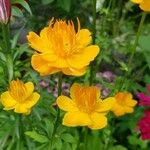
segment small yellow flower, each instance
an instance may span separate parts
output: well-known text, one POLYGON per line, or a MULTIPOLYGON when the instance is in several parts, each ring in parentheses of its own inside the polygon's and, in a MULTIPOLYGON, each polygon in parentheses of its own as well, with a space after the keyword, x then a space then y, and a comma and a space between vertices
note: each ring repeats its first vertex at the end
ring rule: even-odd
POLYGON ((70 90, 70 96, 71 98, 64 96, 59 96, 56 101, 59 108, 67 112, 64 117, 63 120, 63 125, 74 127, 77 126, 87 126, 92 129, 100 129, 106 126, 107 124, 107 120, 106 116, 105 116, 112 106, 114 101, 114 98, 112 97, 106 98, 108 99, 102 100, 100 98, 100 92, 98 88, 94 86, 89 87, 87 86, 81 86, 80 84, 74 83, 76 84, 73 84, 70 90))
POLYGON ((32 32, 29 32, 29 34, 27 38, 31 47, 37 51, 32 57, 31 63, 33 68, 41 74, 39 75, 47 75, 62 71, 64 74, 69 75, 79 76, 84 74, 86 71, 86 69, 90 62, 98 55, 99 51, 99 47, 95 45, 90 45, 92 39, 90 31, 86 29, 80 29, 80 23, 78 19, 78 28, 77 33, 76 33, 74 25, 72 21, 68 21, 68 22, 60 20, 56 20, 54 24, 52 19, 48 27, 46 27, 41 31, 39 37, 36 33, 32 32))
POLYGON ((133 2, 139 4, 139 7, 144 11, 145 11, 149 12, 150 10, 150 0, 130 0, 133 2))
POLYGON ((115 102, 112 108, 112 110, 116 116, 121 116, 127 113, 131 113, 135 110, 133 108, 137 103, 137 101, 132 99, 132 94, 130 93, 124 92, 120 92, 116 94, 115 97, 115 102))
POLYGON ((14 109, 14 112, 18 113, 29 114, 31 110, 31 106, 32 107, 36 104, 40 97, 40 96, 37 92, 33 92, 34 88, 34 86, 32 82, 28 82, 24 84, 22 81, 18 80, 12 80, 9 85, 8 91, 5 92, 1 94, 1 96, 0 100, 3 106, 4 106, 4 110, 10 110, 14 109))

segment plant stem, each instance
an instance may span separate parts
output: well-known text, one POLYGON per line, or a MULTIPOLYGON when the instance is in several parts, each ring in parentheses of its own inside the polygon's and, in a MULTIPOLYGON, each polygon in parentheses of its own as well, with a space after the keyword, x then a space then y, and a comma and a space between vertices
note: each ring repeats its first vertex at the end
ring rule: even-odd
MULTIPOLYGON (((132 61, 135 54, 139 39, 139 38, 141 34, 141 33, 144 23, 146 17, 146 13, 144 12, 143 11, 140 23, 138 29, 136 36, 136 38, 133 46, 131 50, 131 54, 128 62, 128 67, 131 66, 132 61)), ((130 74, 131 69, 129 72, 130 74)))
POLYGON ((9 24, 5 25, 6 24, 2 24, 2 29, 3 43, 3 53, 5 54, 6 60, 6 64, 8 76, 8 81, 11 81, 13 78, 13 73, 14 75, 13 70, 13 58, 11 50, 10 35, 9 24))
POLYGON ((9 52, 11 48, 10 43, 10 37, 9 24, 5 25, 6 24, 2 24, 2 29, 3 41, 4 45, 3 49, 4 47, 4 52, 7 53, 9 52))
MULTIPOLYGON (((54 129, 52 135, 52 139, 51 144, 53 141, 53 139, 56 133, 58 126, 60 113, 60 109, 57 107, 57 114, 56 119, 54 125, 54 129)), ((60 72, 58 76, 58 96, 60 96, 62 92, 62 75, 64 75, 60 72)))
POLYGON ((131 66, 133 58, 135 54, 139 39, 139 38, 141 34, 144 23, 147 13, 145 12, 143 12, 142 15, 140 23, 138 29, 136 36, 136 38, 132 47, 131 48, 131 54, 129 58, 128 65, 127 63, 128 70, 125 75, 120 85, 120 88, 117 90, 122 90, 123 87, 126 82, 126 78, 128 78, 128 77, 131 73, 132 69, 131 66))
MULTIPOLYGON (((93 0, 93 44, 95 44, 96 36, 96 4, 97 0, 93 0)), ((89 81, 90 79, 89 84, 92 85, 95 77, 95 70, 96 60, 94 60, 91 65, 90 72, 90 76, 89 81)))
POLYGON ((87 144, 88 140, 87 142, 88 131, 89 131, 87 127, 83 128, 85 129, 84 132, 84 149, 87 150, 87 144))

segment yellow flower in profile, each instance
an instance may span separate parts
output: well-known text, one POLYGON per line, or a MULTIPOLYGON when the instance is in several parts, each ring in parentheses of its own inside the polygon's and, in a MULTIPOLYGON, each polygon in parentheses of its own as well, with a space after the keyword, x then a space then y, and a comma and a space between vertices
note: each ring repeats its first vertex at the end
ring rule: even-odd
POLYGON ((18 113, 29 114, 31 110, 32 107, 36 104, 40 97, 40 96, 37 92, 33 92, 34 88, 34 86, 32 82, 28 82, 24 84, 23 82, 17 79, 16 81, 14 80, 11 81, 9 85, 8 91, 5 92, 1 94, 0 100, 3 106, 4 106, 4 110, 10 110, 14 109, 14 112, 18 113))
POLYGON ((115 102, 112 108, 113 113, 117 116, 121 116, 127 113, 131 113, 135 110, 133 108, 137 103, 137 101, 132 98, 132 94, 130 93, 124 92, 120 92, 116 94, 115 97, 115 102))
POLYGON ((74 25, 72 21, 68 21, 68 22, 60 20, 56 20, 55 23, 51 19, 49 26, 41 30, 40 35, 37 35, 37 34, 33 32, 29 32, 29 34, 27 38, 31 47, 37 51, 32 57, 31 63, 33 68, 42 75, 47 75, 55 73, 60 71, 67 75, 71 75, 78 76, 83 75, 86 71, 86 69, 90 62, 98 55, 99 51, 99 47, 95 45, 90 45, 92 39, 90 31, 87 29, 80 29, 80 23, 78 19, 78 29, 76 33, 74 25))
POLYGON ((144 11, 145 11, 149 12, 150 10, 150 0, 130 0, 133 2, 139 4, 139 7, 144 11))
POLYGON ((77 126, 87 126, 92 129, 100 129, 106 126, 107 124, 107 120, 106 116, 105 116, 112 106, 114 101, 114 98, 112 97, 106 98, 108 99, 102 100, 100 98, 100 92, 98 88, 94 86, 81 86, 80 84, 74 83, 76 84, 73 84, 70 90, 70 96, 71 98, 64 96, 59 96, 56 101, 59 108, 65 111, 67 111, 63 119, 63 125, 74 127, 77 126))

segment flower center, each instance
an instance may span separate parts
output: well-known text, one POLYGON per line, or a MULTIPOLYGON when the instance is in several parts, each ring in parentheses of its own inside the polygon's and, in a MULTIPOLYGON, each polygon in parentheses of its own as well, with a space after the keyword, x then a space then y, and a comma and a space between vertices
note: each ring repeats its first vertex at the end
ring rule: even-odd
MULTIPOLYGON (((61 21, 56 21, 54 25, 52 27, 52 23, 50 23, 49 30, 49 34, 50 32, 49 38, 52 46, 52 49, 56 50, 54 52, 60 57, 67 57, 75 53, 77 53, 78 50, 75 45, 76 45, 76 33, 73 22, 69 20, 67 24, 66 21, 59 20, 61 21)), ((79 22, 78 23, 79 25, 79 22)))
POLYGON ((76 99, 76 104, 80 111, 82 111, 90 114, 91 113, 95 110, 95 108, 97 100, 97 89, 94 87, 83 87, 79 90, 81 91, 77 93, 75 93, 76 97, 75 95, 76 99))
POLYGON ((17 101, 21 103, 25 101, 27 97, 27 90, 23 82, 19 80, 15 81, 14 80, 10 82, 9 91, 10 95, 17 101))

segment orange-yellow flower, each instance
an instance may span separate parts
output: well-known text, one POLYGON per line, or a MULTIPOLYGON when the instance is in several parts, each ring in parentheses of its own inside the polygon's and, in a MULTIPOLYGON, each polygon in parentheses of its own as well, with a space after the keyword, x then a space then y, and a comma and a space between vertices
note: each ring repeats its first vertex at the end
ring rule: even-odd
POLYGON ((31 106, 32 107, 36 104, 40 97, 40 96, 37 92, 33 92, 34 88, 34 86, 32 82, 28 82, 24 84, 22 81, 18 80, 12 80, 9 85, 8 91, 5 92, 1 94, 1 96, 0 100, 3 106, 4 106, 4 110, 10 110, 14 109, 14 112, 18 113, 29 114, 31 110, 31 106))
POLYGON ((115 100, 114 104, 112 108, 112 110, 116 116, 121 116, 127 113, 131 113, 135 110, 133 108, 137 103, 137 101, 132 98, 132 94, 130 93, 124 92, 120 92, 115 95, 115 100))
POLYGON ((139 7, 144 11, 148 11, 149 13, 150 9, 150 0, 130 0, 133 2, 139 4, 139 7))
POLYGON ((107 120, 106 116, 105 116, 112 106, 114 101, 114 97, 110 97, 104 100, 101 100, 100 96, 100 92, 98 88, 94 86, 81 86, 80 84, 74 83, 76 84, 73 84, 70 90, 70 96, 71 98, 64 96, 59 96, 56 101, 59 108, 67 112, 64 117, 63 120, 63 125, 74 127, 77 126, 87 126, 92 129, 100 129, 106 126, 107 124, 107 120))
POLYGON ((99 52, 99 47, 95 45, 90 45, 92 39, 90 31, 86 29, 80 29, 80 23, 78 20, 78 29, 77 33, 76 33, 74 25, 72 21, 68 21, 68 22, 60 20, 56 20, 54 24, 52 19, 48 27, 46 27, 41 31, 39 37, 36 33, 32 32, 29 32, 29 34, 27 38, 31 47, 37 51, 32 57, 31 63, 33 68, 41 74, 39 75, 47 75, 62 71, 64 74, 69 75, 79 76, 84 74, 86 72, 86 68, 92 60, 96 57, 99 52))

